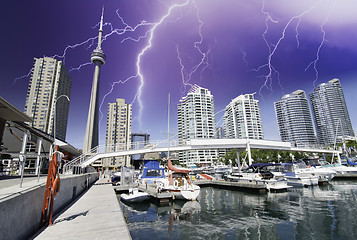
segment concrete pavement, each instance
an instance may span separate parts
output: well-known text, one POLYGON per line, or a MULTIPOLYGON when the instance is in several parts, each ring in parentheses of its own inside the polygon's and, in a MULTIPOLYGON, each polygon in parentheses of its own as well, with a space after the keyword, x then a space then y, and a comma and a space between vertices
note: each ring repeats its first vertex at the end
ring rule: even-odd
POLYGON ((100 179, 72 205, 58 216, 55 217, 53 225, 48 227, 34 238, 35 240, 47 239, 74 239, 78 240, 83 239, 123 239, 121 240, 131 239, 131 237, 121 210, 119 204, 118 200, 111 184, 106 183, 107 179, 100 179))

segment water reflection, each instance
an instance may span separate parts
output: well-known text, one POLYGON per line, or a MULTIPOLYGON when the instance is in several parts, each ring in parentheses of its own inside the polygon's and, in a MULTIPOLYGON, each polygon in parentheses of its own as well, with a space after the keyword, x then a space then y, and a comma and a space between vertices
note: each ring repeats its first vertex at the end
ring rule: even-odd
POLYGON ((129 206, 121 204, 126 219, 133 239, 260 239, 356 239, 357 235, 356 203, 357 181, 334 181, 330 184, 322 187, 318 186, 306 188, 294 188, 282 193, 269 193, 262 195, 207 187, 202 189, 197 202, 175 201, 166 206, 161 206, 151 203, 129 206))

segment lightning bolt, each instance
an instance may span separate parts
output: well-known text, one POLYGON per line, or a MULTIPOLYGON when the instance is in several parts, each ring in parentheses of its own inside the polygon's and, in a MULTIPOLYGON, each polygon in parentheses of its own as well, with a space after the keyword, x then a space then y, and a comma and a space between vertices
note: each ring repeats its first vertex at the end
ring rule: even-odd
POLYGON ((319 77, 319 73, 317 67, 317 62, 319 61, 320 57, 320 52, 326 40, 325 37, 326 37, 326 33, 324 29, 325 24, 326 24, 336 3, 336 1, 334 1, 334 4, 332 4, 328 14, 325 18, 321 26, 320 25, 320 30, 322 33, 322 39, 317 49, 316 54, 315 60, 313 60, 305 69, 305 73, 312 65, 315 73, 315 78, 313 82, 313 86, 315 89, 316 85, 316 81, 317 82, 319 77))
POLYGON ((322 1, 322 0, 317 1, 316 3, 309 8, 298 15, 290 18, 283 28, 280 38, 277 40, 275 44, 270 44, 266 37, 269 30, 269 23, 273 23, 276 24, 280 22, 274 19, 269 12, 265 11, 265 0, 263 0, 262 8, 260 12, 266 16, 265 23, 266 27, 262 37, 267 47, 269 52, 267 60, 267 63, 264 64, 255 69, 251 69, 254 71, 259 72, 263 69, 267 69, 268 74, 257 76, 264 79, 264 84, 260 87, 259 91, 259 95, 264 99, 262 93, 261 93, 264 87, 272 92, 273 75, 275 74, 279 85, 283 91, 283 88, 280 81, 279 73, 272 64, 272 60, 274 55, 278 49, 281 42, 285 39, 286 31, 295 19, 297 22, 295 28, 295 36, 297 43, 297 49, 299 46, 299 35, 298 30, 302 17, 317 7, 322 1))
POLYGON ((247 54, 245 51, 241 50, 240 50, 242 54, 242 58, 246 65, 248 66, 249 64, 246 58, 247 54))
POLYGON ((136 66, 137 68, 137 74, 135 74, 139 77, 140 83, 136 97, 139 104, 139 115, 138 115, 140 126, 141 124, 141 116, 143 108, 143 104, 141 98, 142 91, 144 84, 144 77, 142 73, 141 66, 142 57, 143 57, 147 50, 151 48, 155 30, 170 16, 172 12, 175 8, 179 8, 185 6, 187 6, 190 2, 190 0, 188 0, 182 4, 175 4, 173 5, 169 8, 167 13, 162 17, 158 23, 154 24, 152 28, 149 32, 149 36, 148 43, 142 50, 139 54, 137 58, 136 66))
MULTIPOLYGON (((211 55, 212 46, 208 46, 206 51, 203 50, 202 47, 204 39, 202 32, 202 29, 204 24, 201 19, 199 9, 195 1, 192 1, 192 6, 195 10, 195 16, 197 17, 198 27, 198 41, 193 42, 193 46, 196 51, 200 56, 199 61, 192 66, 186 73, 185 70, 187 68, 182 57, 183 53, 180 53, 178 43, 176 46, 177 57, 180 67, 181 79, 182 85, 181 94, 183 97, 185 93, 188 86, 192 87, 191 81, 196 73, 199 72, 200 82, 202 81, 204 71, 208 68, 212 68, 209 59, 211 55)), ((186 57, 189 58, 191 63, 194 63, 194 58, 189 55, 190 54, 185 54, 186 57)))
POLYGON ((31 74, 33 70, 33 68, 31 68, 29 72, 27 72, 29 73, 20 77, 15 78, 13 82, 14 86, 16 84, 17 80, 20 80, 24 78, 28 78, 31 74))
POLYGON ((186 90, 186 86, 188 86, 188 84, 191 88, 192 86, 193 85, 185 81, 186 76, 185 71, 184 72, 185 67, 183 63, 183 61, 181 57, 181 54, 179 50, 179 47, 176 43, 176 47, 177 57, 179 61, 180 67, 181 78, 183 86, 182 94, 183 96, 183 92, 187 91, 186 90))
MULTIPOLYGON (((125 83, 132 79, 139 79, 139 85, 137 91, 131 104, 138 103, 139 107, 139 113, 137 118, 141 127, 141 121, 142 111, 144 106, 141 98, 142 94, 142 90, 144 86, 145 80, 144 82, 144 77, 141 66, 143 57, 148 50, 152 47, 152 43, 156 31, 162 23, 163 23, 167 20, 175 9, 183 7, 188 5, 192 0, 188 0, 181 4, 174 4, 169 7, 165 15, 162 16, 158 22, 152 23, 145 21, 143 21, 139 24, 134 27, 129 26, 120 15, 117 9, 117 14, 125 28, 120 31, 112 31, 110 34, 114 32, 118 34, 125 32, 133 32, 140 27, 147 26, 152 27, 146 31, 144 35, 140 35, 139 37, 135 38, 129 36, 125 38, 120 42, 122 43, 128 40, 137 42, 143 39, 148 38, 147 44, 144 46, 137 56, 136 63, 136 73, 130 76, 124 80, 122 80, 112 83, 111 88, 107 94, 103 98, 101 104, 99 108, 101 109, 103 104, 104 104, 105 98, 111 94, 113 90, 115 85, 121 83, 125 83)), ((101 117, 102 120, 103 115, 100 109, 101 117)))
POLYGON ((320 51, 325 41, 326 32, 325 32, 323 28, 325 24, 327 21, 327 17, 326 17, 323 23, 320 28, 321 32, 323 33, 322 35, 322 39, 319 45, 316 53, 316 57, 314 61, 310 62, 310 63, 305 69, 305 73, 312 65, 315 72, 315 78, 313 82, 313 86, 314 88, 316 87, 316 83, 318 79, 319 75, 319 73, 317 67, 317 62, 319 61, 320 57, 320 51))

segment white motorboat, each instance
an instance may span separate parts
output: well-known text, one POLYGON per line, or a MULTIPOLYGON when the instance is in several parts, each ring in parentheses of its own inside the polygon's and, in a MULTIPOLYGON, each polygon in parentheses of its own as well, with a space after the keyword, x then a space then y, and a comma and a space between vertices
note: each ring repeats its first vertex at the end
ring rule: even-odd
POLYGON ((300 173, 298 174, 305 176, 303 175, 311 176, 309 175, 317 176, 318 178, 318 183, 320 184, 327 183, 335 177, 336 173, 337 172, 332 169, 326 168, 322 168, 314 161, 313 160, 315 159, 303 159, 305 160, 294 163, 295 171, 295 173, 300 173))
POLYGON ((281 167, 277 168, 284 174, 287 179, 288 183, 288 185, 293 186, 309 186, 318 185, 319 178, 313 173, 300 170, 294 164, 290 163, 282 163, 280 164, 276 165, 281 167))
POLYGON ((336 178, 357 178, 357 169, 356 167, 346 166, 339 164, 330 164, 324 161, 320 161, 321 165, 321 168, 326 169, 330 169, 336 172, 335 177, 336 178))
POLYGON ((248 167, 245 171, 241 172, 232 173, 226 177, 228 181, 238 182, 245 183, 249 183, 264 184, 267 190, 285 190, 289 188, 288 183, 286 177, 282 173, 278 172, 272 172, 266 169, 266 167, 274 165, 275 164, 263 163, 255 163, 248 167))
POLYGON ((127 194, 121 194, 120 196, 121 200, 122 200, 129 203, 136 203, 145 201, 150 199, 151 197, 148 193, 142 192, 141 192, 136 188, 132 189, 129 189, 129 193, 127 194))

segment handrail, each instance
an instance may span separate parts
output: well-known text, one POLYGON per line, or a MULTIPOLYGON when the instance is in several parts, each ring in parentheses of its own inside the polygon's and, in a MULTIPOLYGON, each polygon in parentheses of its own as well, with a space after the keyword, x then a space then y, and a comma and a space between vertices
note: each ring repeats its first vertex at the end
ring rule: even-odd
MULTIPOLYGON (((133 143, 130 144, 129 149, 127 145, 128 144, 114 144, 107 146, 109 145, 99 145, 93 148, 87 152, 83 153, 79 156, 68 162, 63 166, 63 172, 66 174, 73 174, 73 171, 74 167, 79 167, 84 162, 85 162, 88 157, 93 157, 98 154, 101 153, 117 152, 120 151, 134 149, 141 149, 149 147, 151 148, 155 148, 160 146, 164 146, 168 145, 167 140, 157 140, 152 143, 149 144, 148 145, 146 141, 137 142, 133 143)), ((176 140, 170 140, 170 146, 177 146, 179 142, 175 139, 176 140)))
MULTIPOLYGON (((101 145, 95 147, 89 151, 75 158, 71 161, 67 162, 63 167, 63 172, 66 174, 72 174, 84 172, 82 167, 83 163, 91 158, 95 158, 99 154, 104 153, 108 153, 124 151, 129 150, 140 150, 147 149, 164 148, 170 146, 170 148, 181 146, 191 146, 192 143, 190 139, 179 144, 179 140, 175 139, 170 141, 170 145, 167 140, 159 140, 149 143, 151 144, 146 144, 146 142, 139 142, 131 143, 129 147, 127 144, 114 144, 109 146, 101 145)), ((291 146, 291 150, 314 149, 319 149, 332 150, 331 147, 323 147, 320 145, 309 145, 295 147, 291 146)))

